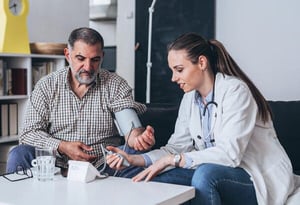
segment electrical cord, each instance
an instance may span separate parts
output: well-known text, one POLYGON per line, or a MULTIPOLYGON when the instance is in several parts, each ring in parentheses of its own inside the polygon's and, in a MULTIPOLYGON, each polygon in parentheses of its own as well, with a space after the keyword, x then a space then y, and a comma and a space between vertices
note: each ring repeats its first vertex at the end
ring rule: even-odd
MULTIPOLYGON (((106 158, 107 154, 111 154, 113 153, 102 146, 104 145, 100 144, 101 149, 103 154, 104 160, 104 164, 102 168, 99 172, 104 175, 109 175, 103 171, 105 170, 107 165, 106 158)), ((130 138, 132 131, 134 128, 134 124, 135 123, 131 122, 131 128, 128 134, 127 140, 126 140, 123 148, 122 151, 126 152, 126 149, 128 145, 128 142, 130 138)), ((118 170, 115 170, 114 174, 112 175, 115 176, 116 176, 118 172, 118 170)), ((125 159, 123 157, 123 163, 125 159)))

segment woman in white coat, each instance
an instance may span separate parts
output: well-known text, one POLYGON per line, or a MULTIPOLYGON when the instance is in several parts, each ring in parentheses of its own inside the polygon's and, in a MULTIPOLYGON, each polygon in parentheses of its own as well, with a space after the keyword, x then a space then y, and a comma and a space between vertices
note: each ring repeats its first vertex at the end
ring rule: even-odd
MULTIPOLYGON (((134 181, 151 180, 195 186, 197 196, 193 200, 193 204, 238 204, 283 205, 294 188, 292 165, 285 151, 277 138, 273 125, 270 107, 260 92, 234 61, 220 42, 213 40, 207 41, 199 35, 193 33, 189 33, 181 36, 168 46, 168 60, 169 66, 173 73, 172 81, 178 84, 185 93, 181 103, 175 127, 175 131, 165 146, 141 155, 129 155, 114 147, 107 148, 123 155, 131 165, 149 167, 133 178, 134 181)), ((106 158, 111 168, 122 169, 121 161, 115 156, 111 155, 106 158)))

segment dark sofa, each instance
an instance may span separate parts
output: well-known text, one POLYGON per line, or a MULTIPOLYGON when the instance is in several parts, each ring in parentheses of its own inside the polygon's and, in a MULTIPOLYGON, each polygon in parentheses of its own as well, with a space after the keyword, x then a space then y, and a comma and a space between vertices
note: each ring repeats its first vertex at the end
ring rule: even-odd
MULTIPOLYGON (((269 101, 273 114, 273 122, 279 139, 281 143, 285 149, 292 162, 294 173, 300 175, 300 101, 269 101)), ((158 148, 166 144, 170 136, 173 132, 177 116, 178 110, 179 105, 169 104, 163 104, 151 103, 146 105, 148 109, 146 113, 141 116, 141 120, 144 125, 151 125, 155 128, 156 144, 153 148, 158 148)))

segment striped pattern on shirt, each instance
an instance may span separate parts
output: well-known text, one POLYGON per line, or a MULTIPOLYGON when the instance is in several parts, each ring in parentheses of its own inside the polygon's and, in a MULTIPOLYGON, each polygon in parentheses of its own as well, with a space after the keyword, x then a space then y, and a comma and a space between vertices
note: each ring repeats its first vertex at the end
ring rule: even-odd
MULTIPOLYGON (((70 72, 70 68, 68 67, 52 73, 40 80, 36 85, 30 97, 27 108, 24 125, 20 135, 20 143, 32 145, 36 147, 52 147, 57 149, 61 140, 68 141, 80 141, 86 144, 92 144, 100 141, 105 146, 107 145, 120 146, 120 139, 112 136, 118 135, 117 129, 114 123, 114 113, 126 108, 132 108, 139 114, 146 112, 146 106, 133 100, 132 90, 126 81, 116 74, 105 70, 100 70, 96 81, 81 99, 77 97, 70 87, 68 79, 70 72)), ((94 166, 99 167, 104 162, 103 155, 100 148, 100 144, 92 146, 93 150, 88 153, 99 157, 93 162, 94 166)), ((67 156, 59 156, 56 161, 56 165, 62 167, 67 167, 67 156)))

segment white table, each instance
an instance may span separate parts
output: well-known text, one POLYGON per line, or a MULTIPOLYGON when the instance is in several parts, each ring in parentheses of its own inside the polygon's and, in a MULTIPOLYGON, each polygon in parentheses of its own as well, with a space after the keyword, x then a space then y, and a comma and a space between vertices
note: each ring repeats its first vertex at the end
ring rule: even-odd
POLYGON ((130 179, 113 177, 109 177, 105 179, 97 179, 89 183, 70 181, 57 174, 54 180, 49 182, 41 182, 31 178, 16 182, 12 182, 8 181, 2 177, 0 177, 0 205, 20 205, 24 204, 37 205, 43 204, 44 205, 89 205, 97 204, 102 205, 151 205, 157 204, 164 205, 169 205, 179 204, 192 199, 195 195, 195 191, 193 187, 153 182, 134 182, 130 179))

